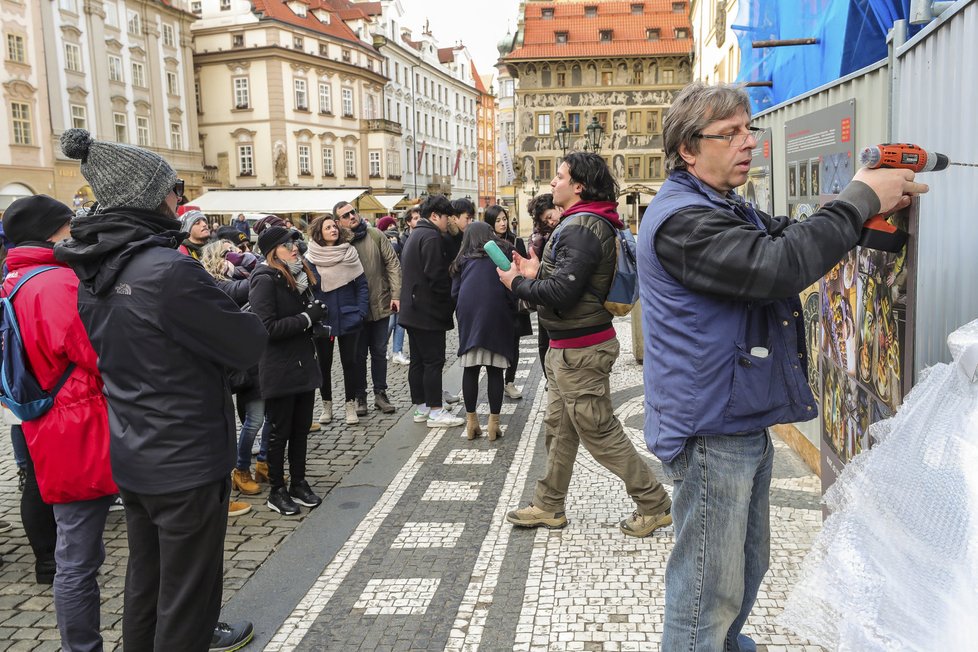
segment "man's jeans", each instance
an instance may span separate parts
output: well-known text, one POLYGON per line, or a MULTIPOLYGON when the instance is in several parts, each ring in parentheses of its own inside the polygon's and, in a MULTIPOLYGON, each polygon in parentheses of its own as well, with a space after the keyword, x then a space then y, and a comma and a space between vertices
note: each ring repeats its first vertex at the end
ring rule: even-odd
POLYGON ((669 652, 741 652, 751 649, 749 639, 738 637, 755 601, 758 590, 769 564, 770 538, 769 494, 774 453, 770 437, 765 430, 745 435, 697 437, 689 440, 684 449, 673 461, 663 464, 664 471, 674 482, 672 512, 675 531, 675 544, 666 568, 666 605, 662 650, 669 652))
POLYGON ((387 362, 386 353, 388 334, 388 317, 375 321, 365 321, 359 338, 356 361, 357 385, 357 398, 365 399, 367 390, 366 367, 367 353, 369 349, 371 361, 370 366, 374 393, 387 390, 387 362))
POLYGON ((258 398, 245 403, 244 410, 244 416, 239 436, 236 468, 243 471, 250 470, 253 443, 256 435, 262 426, 265 419, 265 403, 263 399, 258 398))
POLYGON ((98 571, 105 558, 103 535, 109 509, 114 499, 113 495, 95 499, 53 505, 54 514, 57 525, 57 541, 55 555, 57 568, 54 583, 54 600, 63 651, 67 652, 101 650, 103 642, 100 633, 100 593, 98 581, 98 571))
POLYGON ((395 354, 403 352, 403 346, 405 335, 405 330, 397 321, 397 313, 391 313, 388 329, 388 338, 393 334, 392 343, 392 352, 395 354))

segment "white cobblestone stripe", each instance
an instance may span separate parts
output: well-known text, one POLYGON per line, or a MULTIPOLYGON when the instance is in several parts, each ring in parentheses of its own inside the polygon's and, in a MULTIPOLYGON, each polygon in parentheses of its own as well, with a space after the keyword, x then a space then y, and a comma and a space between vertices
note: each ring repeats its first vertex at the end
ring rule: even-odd
POLYGON ((406 522, 393 542, 390 548, 399 549, 426 548, 455 548, 464 530, 466 524, 462 522, 406 522))
POLYGON ((474 565, 470 582, 459 606, 455 621, 445 648, 446 652, 467 652, 479 649, 488 613, 492 605, 494 588, 500 580, 500 573, 512 528, 505 520, 505 513, 517 506, 521 498, 539 437, 537 435, 545 414, 544 387, 542 380, 537 386, 533 407, 527 422, 523 427, 523 434, 507 475, 493 514, 491 524, 474 565))
POLYGON ((354 605, 354 609, 363 609, 366 615, 423 615, 428 609, 440 582, 438 578, 386 578, 369 580, 360 598, 354 605))

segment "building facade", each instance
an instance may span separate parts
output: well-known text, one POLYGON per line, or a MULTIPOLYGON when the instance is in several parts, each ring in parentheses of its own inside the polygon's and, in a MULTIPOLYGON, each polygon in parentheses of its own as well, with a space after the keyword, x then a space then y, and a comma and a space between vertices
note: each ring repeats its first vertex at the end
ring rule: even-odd
POLYGON ((384 119, 382 101, 384 84, 383 59, 349 27, 332 3, 321 0, 201 0, 193 6, 200 19, 193 25, 196 97, 204 162, 216 186, 244 188, 306 188, 367 187, 379 194, 401 189, 400 170, 396 164, 400 147, 401 127, 384 119))
POLYGON ((6 73, 4 110, 10 133, 0 137, 5 159, 0 174, 0 194, 12 183, 16 192, 42 192, 76 207, 95 199, 80 172, 79 163, 62 156, 59 141, 66 128, 86 128, 98 139, 138 145, 159 153, 174 166, 191 196, 199 192, 203 182, 203 171, 196 139, 197 123, 192 103, 192 60, 190 26, 194 19, 186 0, 55 0, 38 2, 2 1, 6 73))
POLYGON ((44 54, 44 40, 41 28, 40 4, 31 2, 13 2, 9 1, 0 2, 0 20, 3 36, 3 101, 0 105, 0 112, 5 128, 0 130, 0 212, 18 198, 40 193, 56 196, 53 161, 54 155, 53 143, 47 136, 50 123, 44 54))
MULTIPOLYGON (((677 92, 692 79, 691 63, 693 44, 688 1, 632 1, 526 0, 512 50, 502 59, 519 83, 515 104, 516 203, 522 206, 536 193, 545 192, 564 153, 556 135, 565 124, 568 131, 568 151, 598 146, 597 152, 604 157, 620 185, 619 212, 633 230, 665 177, 661 122, 677 92), (594 119, 601 127, 601 137, 593 144, 588 140, 587 127, 594 119)), ((520 229, 529 232, 528 220, 521 220, 520 229)))
POLYGON ((493 92, 492 75, 480 76, 473 63, 473 75, 479 95, 477 108, 478 184, 478 200, 476 204, 480 213, 487 207, 497 203, 496 134, 496 99, 493 92))
POLYGON ((497 193, 500 204, 507 208, 510 215, 521 223, 520 217, 521 209, 516 203, 516 182, 521 176, 515 171, 514 158, 516 139, 516 113, 515 106, 517 81, 510 73, 510 67, 501 59, 513 50, 515 35, 509 33, 496 45, 501 57, 496 67, 497 71, 496 81, 498 89, 497 111, 496 115, 497 129, 496 151, 497 155, 497 193))
POLYGON ((740 52, 738 40, 731 27, 739 10, 739 0, 690 0, 690 11, 695 43, 693 71, 694 79, 710 84, 715 83, 731 83, 737 80, 740 63, 740 52))
POLYGON ((404 173, 404 190, 412 199, 439 192, 450 196, 476 198, 478 191, 478 148, 476 132, 476 115, 479 96, 472 73, 471 57, 464 46, 441 47, 429 29, 425 28, 417 37, 405 24, 408 18, 399 0, 383 0, 374 4, 381 5, 381 15, 370 26, 376 48, 386 59, 385 111, 388 120, 400 124, 404 133, 401 162, 404 173))

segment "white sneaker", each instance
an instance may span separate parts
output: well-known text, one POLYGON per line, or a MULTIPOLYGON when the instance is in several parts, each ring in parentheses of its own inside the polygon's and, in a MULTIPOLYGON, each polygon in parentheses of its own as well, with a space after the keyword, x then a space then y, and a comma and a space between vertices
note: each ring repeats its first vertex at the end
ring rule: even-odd
POLYGON ((321 415, 318 420, 320 424, 326 424, 332 422, 333 416, 332 401, 323 401, 323 409, 321 415))
POLYGON ((427 421, 429 417, 430 412, 430 408, 426 406, 415 406, 413 414, 413 422, 419 423, 427 421))
POLYGON ((359 418, 356 412, 357 400, 352 400, 345 403, 345 420, 346 424, 350 425, 359 424, 359 418))
POLYGON ((504 387, 504 392, 507 397, 511 399, 521 399, 522 395, 521 391, 515 387, 514 383, 507 383, 504 387))
POLYGON ((426 423, 427 427, 433 428, 444 427, 453 427, 465 425, 465 419, 461 417, 456 416, 446 410, 441 410, 433 413, 427 418, 426 423))
POLYGON ((394 363, 402 365, 410 365, 410 358, 401 352, 398 352, 394 354, 392 359, 394 363))

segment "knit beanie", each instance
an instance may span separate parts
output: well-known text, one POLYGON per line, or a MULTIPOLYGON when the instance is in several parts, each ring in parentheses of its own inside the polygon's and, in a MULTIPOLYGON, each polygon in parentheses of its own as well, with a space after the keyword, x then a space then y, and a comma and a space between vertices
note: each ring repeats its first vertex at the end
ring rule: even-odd
POLYGON ((202 220, 207 222, 207 218, 204 213, 198 210, 190 210, 183 214, 180 219, 181 221, 181 231, 189 234, 193 226, 198 222, 202 220))
POLYGON ((248 243, 249 241, 246 235, 232 226, 222 226, 217 229, 216 235, 219 240, 226 240, 237 246, 248 243))
POLYGON ((256 234, 259 235, 268 228, 273 226, 284 227, 285 225, 285 220, 276 215, 266 215, 255 223, 253 229, 256 234))
POLYGON ((264 230, 257 240, 258 247, 261 253, 266 256, 278 246, 293 239, 292 233, 289 229, 278 226, 273 226, 264 230))
POLYGON ((65 131, 61 137, 61 147, 64 154, 72 159, 81 160, 81 173, 91 187, 100 206, 105 209, 124 207, 153 210, 160 206, 174 187, 177 179, 176 172, 162 157, 145 149, 118 143, 94 140, 88 130, 73 128, 65 131))
POLYGON ((73 218, 73 212, 68 206, 46 195, 35 195, 16 199, 4 212, 2 222, 4 235, 14 246, 27 242, 44 242, 73 218))
POLYGON ((392 226, 396 225, 396 221, 393 217, 388 215, 383 217, 378 220, 376 224, 376 228, 381 231, 385 231, 392 226))

